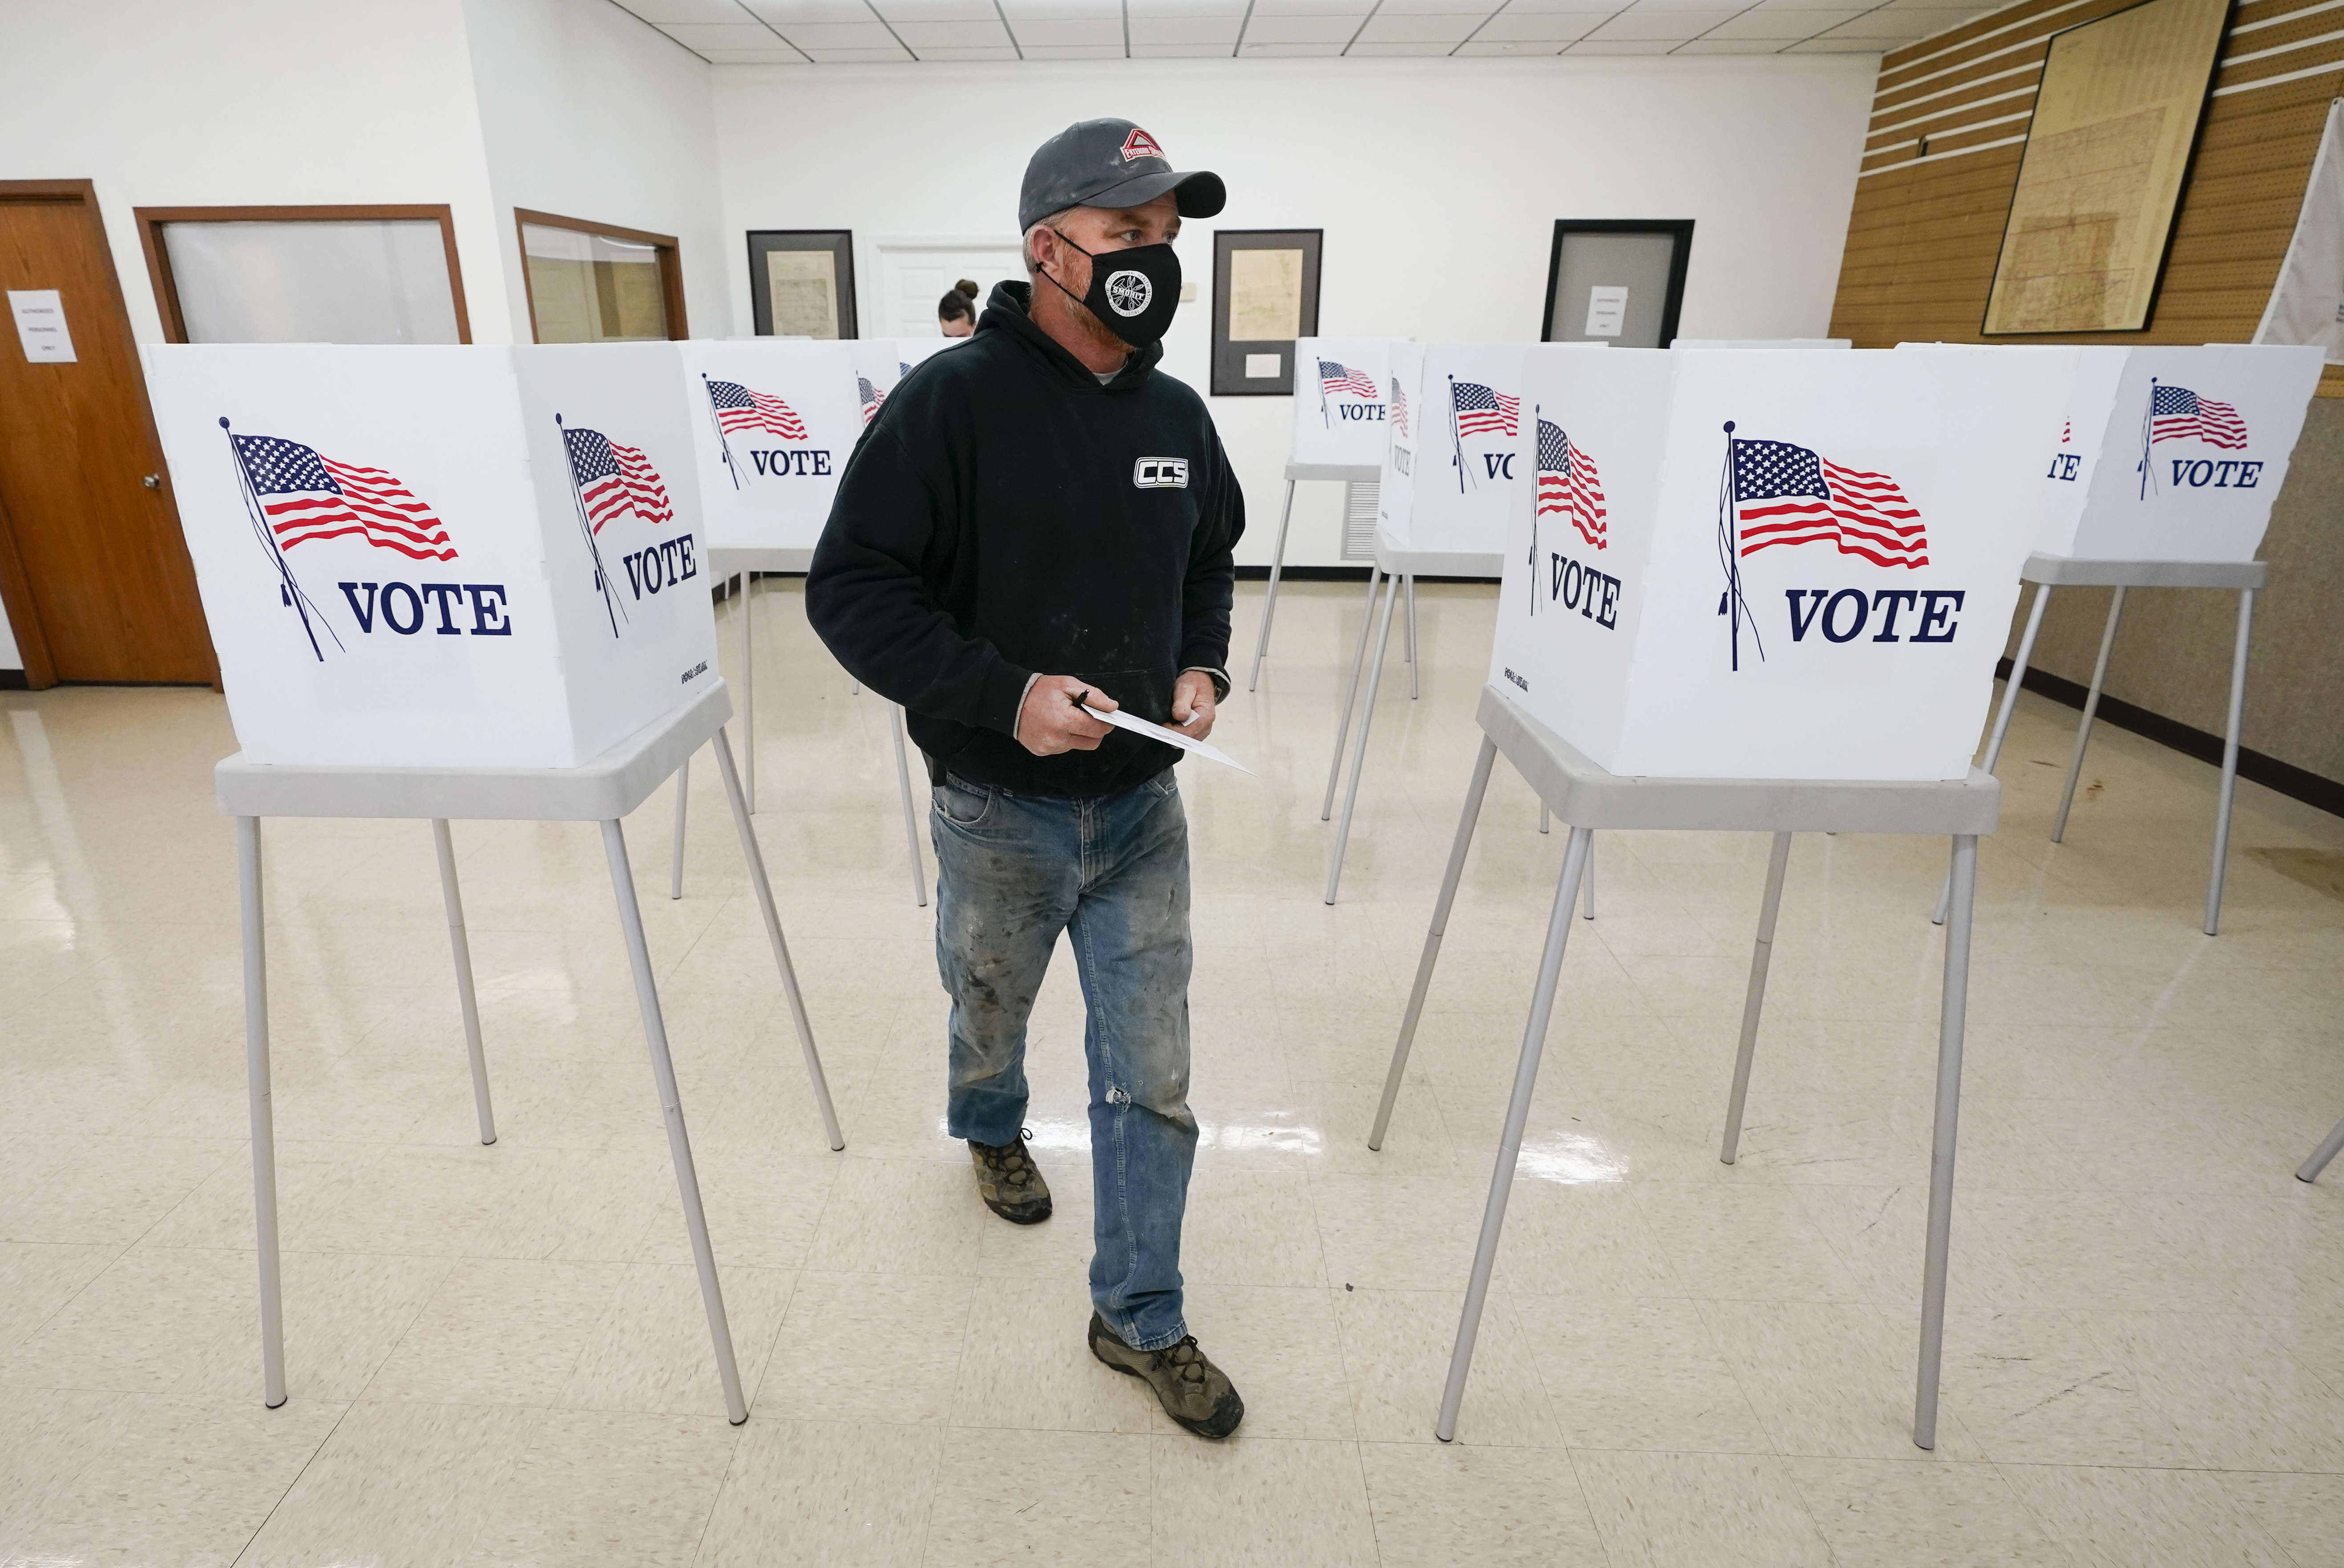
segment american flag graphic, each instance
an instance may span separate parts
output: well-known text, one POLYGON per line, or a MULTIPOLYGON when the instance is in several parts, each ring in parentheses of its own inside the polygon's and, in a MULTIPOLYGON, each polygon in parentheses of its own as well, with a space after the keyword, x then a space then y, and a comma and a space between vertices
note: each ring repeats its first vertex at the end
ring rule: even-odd
POLYGON ((803 422, 783 399, 753 390, 740 383, 711 379, 706 383, 721 431, 730 434, 746 430, 762 430, 793 441, 810 439, 803 422))
POLYGON ((1537 514, 1562 513, 1588 543, 1599 550, 1608 548, 1607 511, 1597 467, 1587 452, 1573 443, 1561 427, 1541 419, 1538 422, 1537 514))
POLYGON ((857 384, 864 421, 866 425, 875 415, 885 400, 886 394, 877 389, 867 378, 857 376, 857 384))
POLYGON ((1409 438, 1409 418, 1408 402, 1402 385, 1396 379, 1392 390, 1389 411, 1389 420, 1397 436, 1402 439, 1409 438))
POLYGON ((629 512, 654 527, 665 527, 675 520, 662 477, 641 450, 613 441, 599 431, 575 427, 563 431, 580 501, 597 535, 611 519, 629 512))
POLYGON ((2154 384, 2150 407, 2150 443, 2172 440, 2195 439, 2225 450, 2244 450, 2248 444, 2248 429, 2233 405, 2204 399, 2186 388, 2154 384))
POLYGON ((1501 434, 1510 437, 1518 434, 1519 400, 1480 383, 1453 381, 1450 388, 1460 439, 1479 434, 1501 434))
POLYGON ((458 555, 440 520, 396 477, 380 469, 346 464, 326 457, 310 447, 289 440, 230 434, 230 441, 280 550, 315 540, 359 534, 369 544, 419 560, 451 561, 458 555))
POLYGON ((1323 393, 1349 392, 1364 400, 1373 400, 1379 396, 1375 380, 1364 372, 1349 368, 1339 362, 1322 359, 1318 360, 1318 375, 1323 393))
POLYGON ((1857 555, 1879 566, 1917 568, 1928 564, 1926 539, 1920 515, 1891 476, 1844 468, 1811 450, 1785 442, 1733 439, 1731 458, 1742 556, 1770 546, 1823 541, 1834 541, 1841 552, 1857 555))

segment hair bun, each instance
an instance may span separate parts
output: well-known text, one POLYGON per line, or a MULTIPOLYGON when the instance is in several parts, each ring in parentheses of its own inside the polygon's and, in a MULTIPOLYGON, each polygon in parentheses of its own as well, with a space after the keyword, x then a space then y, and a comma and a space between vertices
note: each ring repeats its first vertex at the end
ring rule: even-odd
POLYGON ((955 284, 955 289, 974 300, 980 297, 980 286, 972 280, 963 279, 955 284))

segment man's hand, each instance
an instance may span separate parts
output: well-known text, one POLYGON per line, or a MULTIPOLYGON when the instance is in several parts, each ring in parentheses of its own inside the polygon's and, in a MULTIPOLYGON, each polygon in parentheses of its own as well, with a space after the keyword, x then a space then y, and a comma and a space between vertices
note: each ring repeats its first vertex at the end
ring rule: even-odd
POLYGON ((1171 711, 1175 727, 1192 738, 1201 740, 1210 735, 1217 715, 1216 687, 1209 675, 1199 670, 1181 673, 1176 683, 1171 711))
POLYGON ((1102 692, 1071 676, 1045 674, 1035 679, 1027 690, 1015 728, 1015 737, 1031 754, 1046 756, 1072 751, 1094 751, 1110 732, 1112 727, 1081 711, 1084 703, 1105 712, 1116 711, 1120 705, 1102 692))

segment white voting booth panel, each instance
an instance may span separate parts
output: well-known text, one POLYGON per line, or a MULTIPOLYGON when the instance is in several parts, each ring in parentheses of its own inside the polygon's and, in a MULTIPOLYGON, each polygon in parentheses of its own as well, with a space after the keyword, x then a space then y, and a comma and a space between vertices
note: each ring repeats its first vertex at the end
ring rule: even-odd
POLYGON ((1289 462, 1305 465, 1377 466, 1383 462, 1388 429, 1391 339, 1305 338, 1295 342, 1294 423, 1289 462))
POLYGON ((2325 359, 2316 346, 2201 346, 2080 349, 2071 396, 2051 430, 2048 457, 2036 460, 2040 504, 2034 546, 2040 553, 2091 560, 2242 561, 2255 558, 2325 359))
POLYGON ((594 756, 696 695, 712 678, 713 622, 699 573, 698 505, 669 344, 547 348, 279 345, 151 345, 144 350, 151 395, 239 744, 248 763, 360 766, 571 767, 594 756))
POLYGON ((2048 375, 2040 351, 1946 348, 1931 353, 1611 349, 1599 355, 1540 345, 1528 352, 1513 511, 1490 678, 1606 772, 1625 776, 1935 782, 1966 775, 2028 550, 2036 471, 2030 454, 2046 419, 2056 423, 2073 366, 2048 375))
POLYGON ((1425 551, 1491 552, 1504 546, 1517 470, 1523 344, 1424 345, 1397 340, 1389 345, 1391 375, 1390 425, 1379 494, 1379 524, 1381 531, 1404 547, 1425 551))
POLYGON ((929 357, 969 340, 937 337, 922 339, 871 339, 853 340, 847 344, 856 384, 857 401, 865 425, 904 376, 929 357))
POLYGON ((721 550, 811 549, 817 541, 834 495, 837 479, 864 425, 850 345, 841 341, 762 339, 678 342, 700 486, 706 501, 711 548, 721 550))

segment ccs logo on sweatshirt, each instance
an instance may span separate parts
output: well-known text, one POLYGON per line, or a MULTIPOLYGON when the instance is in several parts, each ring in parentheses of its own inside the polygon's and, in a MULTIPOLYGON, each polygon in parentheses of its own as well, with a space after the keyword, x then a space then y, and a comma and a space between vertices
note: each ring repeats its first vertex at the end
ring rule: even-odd
POLYGON ((1187 489, 1188 485, 1188 460, 1184 459, 1159 457, 1143 457, 1135 463, 1133 481, 1136 488, 1146 489, 1167 488, 1187 489))

